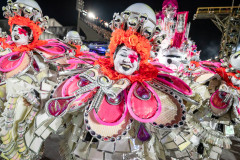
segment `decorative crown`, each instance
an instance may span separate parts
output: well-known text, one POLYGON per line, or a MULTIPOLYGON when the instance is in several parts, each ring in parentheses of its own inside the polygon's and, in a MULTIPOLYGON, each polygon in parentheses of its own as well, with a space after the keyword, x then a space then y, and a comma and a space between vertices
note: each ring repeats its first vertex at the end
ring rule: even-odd
POLYGON ((160 45, 165 38, 166 36, 160 34, 162 29, 160 25, 156 25, 156 22, 152 19, 145 13, 140 13, 126 10, 120 14, 118 13, 114 13, 113 18, 113 20, 109 23, 109 27, 114 31, 117 29, 129 30, 130 29, 141 34, 143 36, 148 40, 149 40, 151 45, 152 45, 152 51, 154 52, 158 52, 160 48, 160 45), (150 22, 156 27, 151 27, 144 25, 146 24, 150 22), (135 15, 133 16, 130 15, 135 15))
POLYGON ((28 18, 36 24, 43 30, 47 29, 48 27, 48 23, 49 17, 47 16, 43 16, 42 13, 41 9, 37 3, 33 0, 17 0, 17 1, 13 3, 12 0, 8 0, 7 2, 8 4, 7 6, 3 6, 2 8, 3 12, 3 16, 8 19, 12 17, 23 17, 28 18))

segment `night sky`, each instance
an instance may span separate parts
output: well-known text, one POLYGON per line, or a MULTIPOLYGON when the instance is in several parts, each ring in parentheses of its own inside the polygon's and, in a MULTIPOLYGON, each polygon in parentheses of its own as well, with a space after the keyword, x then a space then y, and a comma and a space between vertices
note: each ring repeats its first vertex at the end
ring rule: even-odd
MULTIPOLYGON (((203 59, 213 57, 218 54, 220 40, 221 38, 221 33, 213 23, 209 20, 193 20, 193 15, 195 14, 198 7, 204 7, 227 6, 232 6, 232 0, 178 0, 178 11, 189 11, 189 20, 188 20, 191 24, 190 35, 191 39, 195 41, 197 45, 199 50, 202 50, 201 57, 203 59)), ((95 15, 109 22, 111 21, 114 12, 121 12, 125 10, 129 6, 134 3, 141 2, 148 4, 153 10, 157 11, 161 10, 163 0, 121 0, 117 1, 113 0, 85 0, 85 5, 84 9, 95 13, 95 15)), ((75 8, 76 0, 37 0, 37 1, 42 9, 44 15, 48 15, 50 18, 54 18, 58 21, 65 26, 71 26, 76 25, 77 19, 77 12, 75 8)), ((0 6, 6 5, 6 0, 0 0, 0 6)), ((239 6, 239 0, 235 0, 235 6, 239 6)), ((3 18, 1 13, 0 17, 1 19, 3 18)))

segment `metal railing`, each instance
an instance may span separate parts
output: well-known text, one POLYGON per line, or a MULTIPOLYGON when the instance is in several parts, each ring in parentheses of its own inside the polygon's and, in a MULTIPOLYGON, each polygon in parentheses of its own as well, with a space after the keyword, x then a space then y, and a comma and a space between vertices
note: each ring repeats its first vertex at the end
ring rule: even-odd
POLYGON ((230 7, 199 7, 197 10, 196 14, 203 14, 207 13, 222 14, 229 14, 234 12, 235 11, 237 12, 234 14, 240 14, 240 6, 232 6, 234 7, 228 6, 230 7))

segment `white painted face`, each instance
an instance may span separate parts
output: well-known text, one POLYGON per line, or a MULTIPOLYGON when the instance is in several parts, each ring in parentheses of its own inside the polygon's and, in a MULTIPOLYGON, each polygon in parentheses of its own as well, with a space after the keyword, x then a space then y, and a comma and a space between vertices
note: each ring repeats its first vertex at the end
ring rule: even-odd
POLYGON ((137 53, 133 50, 125 46, 124 46, 120 48, 120 50, 116 53, 116 56, 114 60, 114 69, 119 73, 126 75, 131 75, 138 69, 139 65, 139 60, 140 60, 137 53))
POLYGON ((27 31, 23 28, 25 26, 15 25, 13 29, 12 30, 12 35, 11 33, 12 40, 17 46, 26 45, 28 45, 29 44, 30 36, 29 36, 27 31))
POLYGON ((230 63, 232 66, 234 68, 238 70, 240 70, 240 50, 239 52, 232 54, 230 58, 230 63))
POLYGON ((157 57, 160 63, 161 63, 167 66, 168 67, 175 65, 177 67, 182 63, 181 61, 185 59, 185 55, 180 52, 179 50, 174 47, 173 48, 167 49, 168 48, 164 49, 161 49, 157 57))

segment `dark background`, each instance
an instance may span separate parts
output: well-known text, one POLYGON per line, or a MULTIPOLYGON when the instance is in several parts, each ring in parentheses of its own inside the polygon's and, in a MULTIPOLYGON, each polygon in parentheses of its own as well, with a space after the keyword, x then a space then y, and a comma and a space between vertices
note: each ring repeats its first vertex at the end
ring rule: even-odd
MULTIPOLYGON (((209 20, 193 20, 193 15, 195 14, 198 7, 205 7, 228 6, 232 6, 232 0, 178 0, 178 11, 189 11, 189 20, 188 20, 191 24, 190 35, 191 39, 195 41, 198 47, 198 50, 202 50, 201 55, 201 59, 206 59, 214 56, 218 54, 221 37, 221 33, 215 25, 209 20)), ((95 13, 95 15, 106 21, 110 22, 112 18, 114 12, 121 12, 125 10, 128 6, 134 3, 141 2, 148 4, 153 10, 157 11, 161 10, 162 6, 163 0, 121 0, 117 1, 113 0, 85 0, 85 5, 84 9, 95 13)), ((77 22, 77 12, 75 8, 76 0, 37 0, 37 1, 42 9, 44 15, 48 15, 50 18, 54 18, 58 21, 65 26, 76 26, 77 22)), ((6 0, 0 0, 0 6, 6 5, 6 0)), ((235 0, 235 6, 238 6, 240 2, 239 0, 235 0)), ((2 14, 0 14, 0 19, 3 19, 2 14)))

